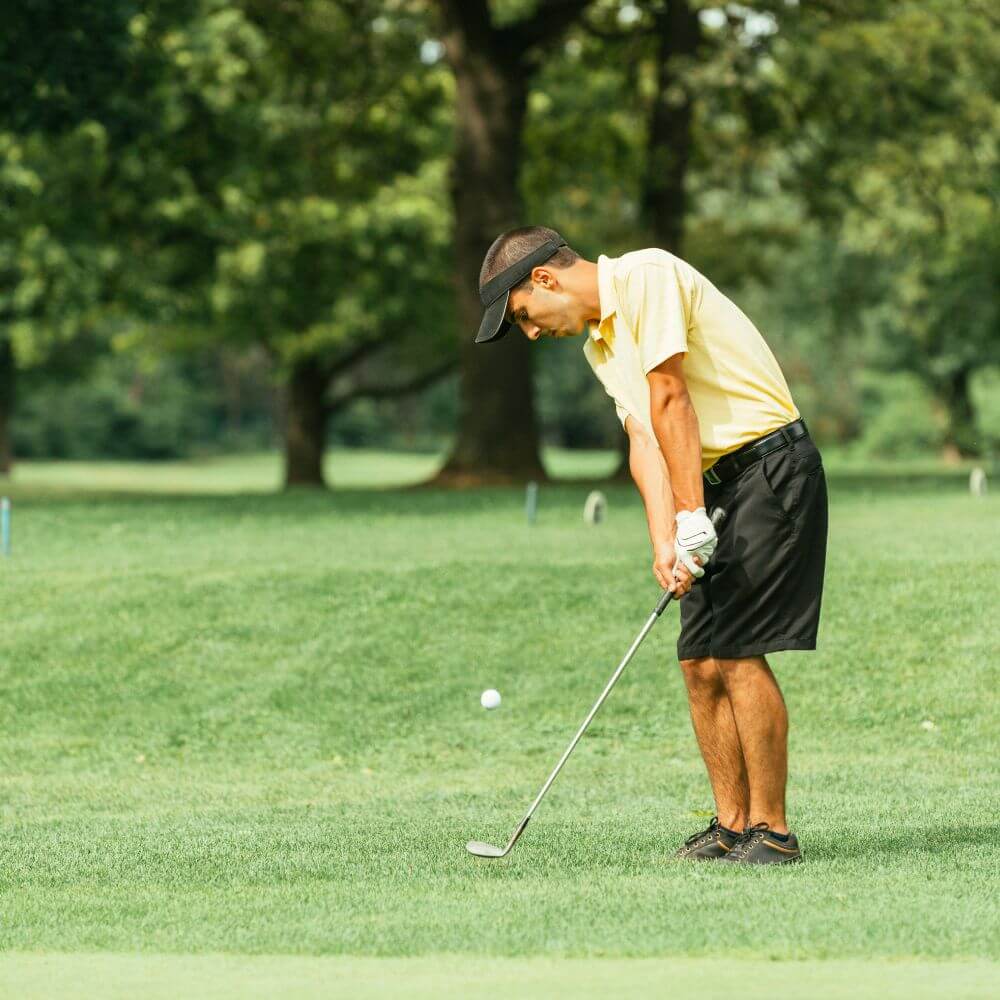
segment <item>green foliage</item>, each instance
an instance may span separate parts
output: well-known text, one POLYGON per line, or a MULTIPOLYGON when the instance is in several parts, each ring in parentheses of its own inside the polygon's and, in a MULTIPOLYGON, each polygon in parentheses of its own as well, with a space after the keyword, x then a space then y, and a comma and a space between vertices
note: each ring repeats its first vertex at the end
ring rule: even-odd
POLYGON ((442 152, 447 146, 446 75, 418 59, 423 20, 406 6, 309 0, 288 10, 263 3, 225 3, 205 0, 189 22, 155 40, 144 30, 145 44, 165 46, 171 62, 163 83, 167 107, 161 173, 166 187, 152 206, 159 245, 202 248, 195 256, 160 256, 168 287, 182 289, 188 307, 177 330, 182 342, 265 342, 281 365, 306 357, 323 357, 332 363, 362 342, 416 340, 424 351, 443 350, 451 332, 446 310, 448 228, 442 152))
POLYGON ((624 433, 616 415, 612 401, 594 375, 583 354, 582 339, 574 342, 543 341, 538 344, 537 385, 538 404, 543 436, 546 443, 571 448, 617 448, 622 446, 624 433))
POLYGON ((132 76, 127 23, 143 5, 136 0, 77 0, 71 5, 59 0, 21 0, 4 10, 4 27, 0 41, 0 128, 23 134, 59 135, 70 132, 84 121, 119 119, 127 100, 121 85, 132 76))
POLYGON ((975 405, 978 432, 982 437, 985 452, 989 455, 995 457, 1000 454, 1000 367, 980 368, 973 377, 971 389, 975 405))
POLYGON ((556 227, 575 249, 594 260, 598 253, 617 254, 636 248, 637 200, 643 162, 645 126, 642 104, 636 100, 629 65, 617 62, 601 43, 577 30, 543 65, 530 95, 523 140, 525 161, 520 179, 526 219, 556 227))
POLYGON ((453 437, 458 410, 458 394, 457 377, 451 376, 440 380, 422 393, 395 399, 359 399, 335 413, 330 422, 328 437, 331 444, 346 447, 375 447, 417 452, 440 452, 453 437))
POLYGON ((918 3, 877 4, 847 18, 804 20, 809 29, 782 44, 777 72, 784 81, 788 135, 797 183, 814 214, 838 225, 843 253, 855 254, 886 276, 880 300, 853 303, 856 318, 868 313, 879 330, 865 360, 882 369, 914 371, 948 411, 947 440, 962 452, 978 449, 967 383, 974 368, 1000 363, 1000 217, 996 197, 1000 124, 1000 45, 995 23, 982 5, 951 0, 918 3))
POLYGON ((201 358, 188 360, 163 357, 149 360, 144 366, 137 368, 130 357, 106 356, 95 363, 87 378, 68 381, 37 378, 27 381, 14 430, 14 451, 23 458, 66 458, 165 459, 225 449, 269 446, 272 440, 268 414, 259 407, 244 419, 235 435, 227 424, 225 406, 214 371, 201 358))
MULTIPOLYGON (((702 13, 702 42, 697 59, 673 64, 674 78, 694 95, 694 150, 686 184, 690 200, 684 255, 742 304, 774 345, 801 405, 822 437, 843 440, 864 433, 866 373, 913 372, 933 395, 935 433, 924 421, 909 440, 952 444, 964 451, 981 447, 968 386, 971 372, 1000 358, 1000 221, 996 213, 999 37, 984 6, 960 2, 789 4, 763 1, 702 13)), ((615 5, 596 5, 590 19, 546 65, 530 104, 524 189, 531 215, 556 225, 585 252, 621 253, 645 239, 637 224, 656 48, 649 31, 661 3, 637 3, 638 16, 623 26, 615 5)), ((889 443, 883 422, 870 447, 889 443)), ((551 382, 542 376, 543 410, 557 408, 545 399, 551 382)))
POLYGON ((861 421, 863 430, 857 446, 862 452, 881 459, 925 454, 940 448, 943 442, 946 422, 925 384, 912 373, 888 373, 864 372, 859 380, 861 421))
MULTIPOLYGON (((87 365, 107 345, 147 364, 169 351, 241 350, 264 344, 279 376, 303 357, 320 357, 331 371, 332 399, 403 382, 454 354, 449 166, 455 85, 446 65, 420 53, 439 27, 434 6, 417 0, 301 0, 279 6, 264 0, 85 0, 71 10, 51 0, 26 0, 6 20, 0 53, 0 338, 14 344, 17 367, 88 380, 87 365)), ((696 96, 684 255, 743 306, 775 348, 803 410, 823 440, 863 439, 874 450, 931 441, 967 452, 992 447, 990 376, 976 373, 1000 364, 1000 225, 997 217, 998 33, 985 5, 952 0, 804 3, 752 0, 745 4, 703 9, 699 56, 672 67, 677 83, 696 96), (926 420, 890 433, 884 413, 904 413, 915 383, 884 376, 906 371, 922 381, 926 420), (872 384, 909 386, 877 406, 870 405, 872 384)), ((646 244, 639 212, 657 47, 649 31, 663 0, 638 0, 625 18, 618 0, 599 0, 545 60, 530 92, 521 184, 528 220, 549 222, 590 258, 646 244)), ((569 344, 539 351, 538 397, 547 438, 582 445, 612 444, 619 435, 609 403, 569 344)), ((368 399, 335 413, 334 440, 397 442, 393 425, 422 447, 441 439, 454 412, 452 386, 416 405, 368 399)), ((536 7, 531 0, 491 4, 494 22, 508 25, 536 7)), ((100 373, 86 391, 100 396, 100 373)), ((23 429, 20 441, 47 440, 23 429)))
POLYGON ((90 122, 54 138, 37 132, 22 138, 8 132, 0 134, 0 195, 8 209, 0 215, 0 336, 10 337, 20 367, 39 364, 55 346, 82 334, 93 333, 108 318, 102 297, 108 278, 120 259, 116 250, 99 239, 100 228, 94 207, 100 196, 102 178, 107 169, 108 152, 105 130, 90 122))
MULTIPOLYGON (((56 18, 49 37, 35 31, 52 4, 26 4, 9 36, 24 47, 8 73, 13 95, 25 92, 34 73, 53 52, 65 61, 39 76, 27 111, 12 99, 0 106, 0 193, 11 208, 0 220, 0 336, 13 340, 17 366, 39 365, 69 339, 109 340, 115 348, 149 360, 169 351, 201 351, 210 346, 266 344, 280 371, 304 357, 322 357, 338 372, 337 395, 348 397, 360 378, 352 353, 365 344, 364 387, 398 383, 408 371, 424 371, 454 350, 450 310, 446 161, 450 124, 446 72, 419 59, 426 18, 419 5, 312 0, 278 8, 266 3, 164 0, 150 4, 83 5, 76 23, 56 18), (72 87, 73 75, 98 66, 83 88, 72 87), (93 29, 94 45, 89 45, 82 29, 93 29)), ((172 453, 179 445, 135 442, 136 448, 172 453)), ((101 397, 99 376, 89 390, 101 397)))
POLYGON ((137 318, 159 318, 164 311, 151 281, 146 209, 152 194, 147 178, 154 172, 163 106, 157 85, 164 63, 158 47, 142 48, 138 43, 138 23, 168 24, 192 6, 184 0, 157 0, 140 16, 136 2, 82 2, 71 9, 50 0, 28 0, 5 22, 2 97, 0 101, 0 194, 6 209, 0 216, 0 336, 11 339, 19 368, 38 365, 73 338, 83 338, 94 347, 137 318))

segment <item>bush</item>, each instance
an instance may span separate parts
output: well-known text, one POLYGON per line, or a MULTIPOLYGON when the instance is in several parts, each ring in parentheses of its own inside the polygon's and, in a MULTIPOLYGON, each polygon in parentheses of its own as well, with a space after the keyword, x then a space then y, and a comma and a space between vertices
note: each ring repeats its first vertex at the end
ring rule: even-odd
POLYGON ((984 454, 996 456, 1000 449, 1000 367, 981 368, 974 376, 972 382, 972 395, 976 416, 977 429, 982 437, 984 454))
MULTIPOLYGON (((39 372, 22 379, 12 426, 15 454, 24 458, 92 459, 167 459, 232 448, 232 435, 228 433, 216 371, 202 359, 163 358, 139 367, 130 356, 113 356, 100 359, 86 376, 74 381, 44 379, 39 372)), ((267 447, 270 443, 269 416, 255 414, 250 427, 241 435, 243 446, 267 447)))
POLYGON ((913 456, 939 450, 943 444, 945 425, 930 393, 917 377, 909 373, 878 374, 873 372, 862 372, 859 378, 862 420, 862 431, 858 444, 859 451, 874 457, 894 457, 913 456))

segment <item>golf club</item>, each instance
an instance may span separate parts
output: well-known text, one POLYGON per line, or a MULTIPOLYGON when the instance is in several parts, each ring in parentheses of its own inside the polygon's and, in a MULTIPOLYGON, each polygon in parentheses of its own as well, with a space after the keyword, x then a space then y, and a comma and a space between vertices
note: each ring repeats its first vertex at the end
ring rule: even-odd
MULTIPOLYGON (((469 841, 466 846, 468 852, 481 858, 501 858, 508 855, 526 827, 532 815, 603 703, 646 636, 674 596, 672 592, 665 590, 654 609, 570 743, 504 848, 478 841, 469 841)), ((718 531, 727 515, 724 509, 716 507, 712 512, 711 521, 718 531)))

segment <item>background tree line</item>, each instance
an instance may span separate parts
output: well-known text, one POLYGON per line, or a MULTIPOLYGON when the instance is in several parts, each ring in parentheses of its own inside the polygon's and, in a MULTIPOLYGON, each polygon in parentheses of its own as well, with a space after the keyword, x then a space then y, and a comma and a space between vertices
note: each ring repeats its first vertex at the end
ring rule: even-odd
POLYGON ((997 175, 999 20, 990 4, 955 0, 830 0, 816 4, 777 0, 719 6, 687 0, 280 0, 26 0, 11 14, 0 47, 0 469, 9 470, 13 455, 161 457, 208 449, 282 446, 288 484, 318 484, 327 442, 448 449, 442 481, 504 481, 541 475, 540 442, 602 447, 622 443, 610 406, 573 347, 511 338, 484 350, 469 343, 479 315, 476 279, 483 252, 500 230, 532 220, 555 226, 588 258, 654 244, 682 254, 738 300, 771 341, 817 436, 879 454, 921 449, 980 455, 1000 442, 997 175))

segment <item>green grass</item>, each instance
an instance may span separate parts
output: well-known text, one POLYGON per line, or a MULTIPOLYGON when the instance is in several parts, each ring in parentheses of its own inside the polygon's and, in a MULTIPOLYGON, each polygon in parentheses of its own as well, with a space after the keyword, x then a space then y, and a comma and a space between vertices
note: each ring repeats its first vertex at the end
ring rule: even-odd
MULTIPOLYGON (((282 480, 282 459, 277 453, 258 453, 183 461, 145 462, 26 461, 17 464, 13 481, 4 486, 6 493, 24 497, 89 493, 196 494, 271 493, 279 488, 282 480)), ((389 453, 384 451, 331 449, 324 460, 324 475, 334 488, 391 488, 418 484, 432 476, 442 464, 442 456, 435 454, 389 453)), ((556 478, 570 479, 609 476, 620 461, 613 452, 546 448, 545 459, 549 474, 556 478)))
MULTIPOLYGON (((582 996, 595 995, 608 959, 656 959, 628 965, 637 987, 656 978, 770 983, 771 995, 842 968, 854 995, 895 996, 888 982, 922 996, 947 975, 949 996, 985 996, 998 957, 995 691, 1000 587, 1000 502, 952 491, 835 490, 821 651, 773 657, 792 715, 790 809, 808 864, 772 872, 671 864, 669 854, 712 810, 673 655, 677 615, 665 615, 588 733, 510 859, 487 864, 466 856, 463 842, 509 834, 656 600, 639 500, 628 487, 609 487, 610 520, 596 530, 582 524, 585 486, 544 486, 536 525, 524 524, 522 491, 341 491, 320 495, 225 495, 247 485, 244 462, 229 477, 215 465, 210 482, 150 480, 149 496, 107 481, 105 469, 80 469, 73 484, 26 466, 13 485, 15 556, 0 565, 0 913, 0 984, 27 998, 35 981, 69 981, 102 964, 81 954, 139 952, 183 980, 211 961, 224 979, 227 955, 344 957, 339 969, 380 969, 416 994, 423 974, 475 977, 484 958, 513 984, 543 968, 582 996), (486 714, 477 697, 489 685, 502 690, 503 708, 486 714)), ((102 996, 132 968, 108 956, 102 996)), ((537 995, 551 995, 552 981, 539 972, 537 995)))
MULTIPOLYGON (((14 479, 3 486, 5 492, 16 497, 119 494, 166 495, 188 494, 215 495, 274 493, 282 483, 282 460, 279 454, 271 452, 177 461, 149 462, 22 461, 16 467, 14 479)), ((993 480, 1000 471, 990 462, 969 461, 951 467, 932 457, 903 459, 886 462, 865 462, 850 453, 830 449, 824 452, 825 467, 843 491, 865 492, 908 491, 914 487, 926 490, 967 490, 969 474, 975 464, 985 464, 993 480)), ((416 485, 433 476, 442 463, 442 454, 398 453, 367 449, 331 449, 325 457, 324 470, 328 482, 336 489, 384 489, 416 485)), ((549 475, 558 480, 600 479, 611 474, 620 462, 614 451, 569 450, 551 447, 544 449, 544 461, 549 475)))
POLYGON ((833 960, 821 962, 776 962, 721 959, 506 959, 447 956, 401 959, 286 956, 206 955, 191 956, 78 954, 67 955, 15 953, 0 957, 0 987, 19 1000, 51 1000, 55 996, 86 1000, 177 1000, 312 1000, 317 997, 369 1000, 387 997, 432 1000, 451 995, 466 1000, 494 1000, 499 997, 540 1000, 569 996, 583 1000, 606 1000, 610 997, 684 997, 771 1000, 777 996, 854 1000, 860 996, 876 996, 881 1000, 939 1000, 943 997, 991 1000, 996 996, 996 968, 985 961, 947 962, 833 960))

